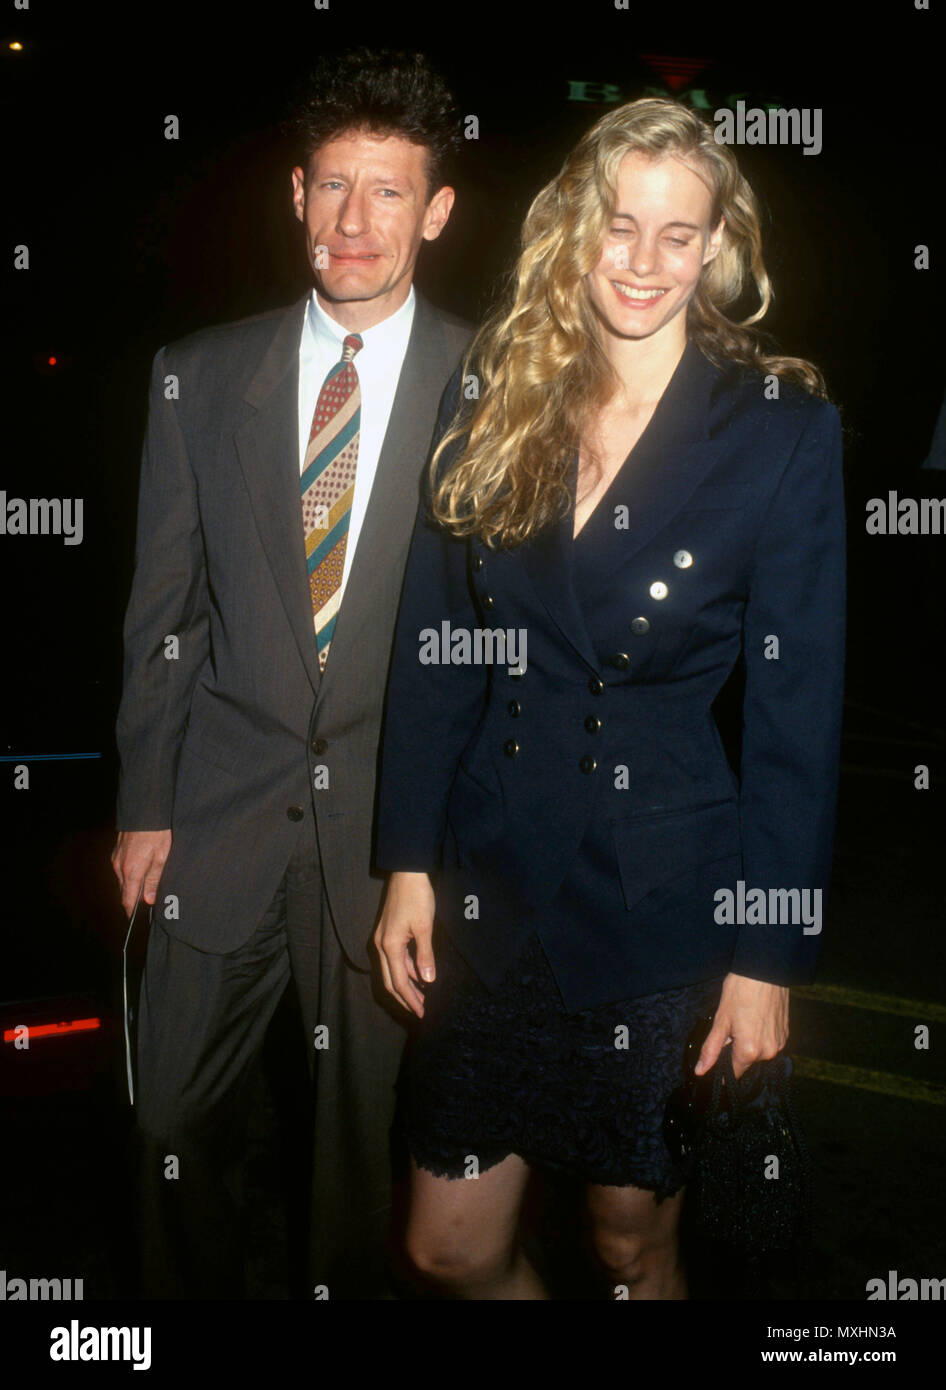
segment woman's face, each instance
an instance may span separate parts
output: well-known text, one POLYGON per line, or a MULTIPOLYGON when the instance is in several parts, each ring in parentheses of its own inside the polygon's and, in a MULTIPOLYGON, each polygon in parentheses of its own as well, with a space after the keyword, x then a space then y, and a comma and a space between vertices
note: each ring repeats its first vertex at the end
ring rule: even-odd
POLYGON ((673 156, 653 158, 636 151, 626 154, 619 167, 616 204, 598 263, 587 277, 590 298, 606 330, 620 339, 646 339, 658 334, 685 337, 685 317, 682 312, 695 291, 703 267, 715 257, 721 244, 724 220, 714 230, 710 225, 712 199, 708 187, 690 168, 673 156))

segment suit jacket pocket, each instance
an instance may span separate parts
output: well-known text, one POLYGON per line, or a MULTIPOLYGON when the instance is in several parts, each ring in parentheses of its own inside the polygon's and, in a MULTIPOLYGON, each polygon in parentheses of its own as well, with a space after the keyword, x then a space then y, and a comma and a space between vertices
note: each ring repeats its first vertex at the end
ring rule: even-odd
POLYGON ((232 778, 238 777, 238 760, 232 751, 222 746, 205 731, 190 725, 186 731, 181 755, 189 755, 226 773, 232 778))
MULTIPOLYGON (((626 906, 629 911, 643 898, 666 881, 678 876, 692 887, 698 869, 723 860, 741 861, 738 799, 729 799, 614 822, 612 828, 614 845, 626 906)), ((721 877, 718 887, 727 886, 721 877)))

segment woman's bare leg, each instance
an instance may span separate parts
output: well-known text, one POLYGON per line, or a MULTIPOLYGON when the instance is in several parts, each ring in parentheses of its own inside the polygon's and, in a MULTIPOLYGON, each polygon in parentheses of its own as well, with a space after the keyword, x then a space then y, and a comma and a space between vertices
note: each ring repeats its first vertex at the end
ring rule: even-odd
POLYGON ((539 1277, 521 1249, 517 1235, 523 1197, 530 1169, 517 1155, 512 1155, 475 1178, 448 1179, 434 1176, 411 1161, 411 1203, 406 1236, 406 1253, 420 1276, 447 1297, 481 1300, 528 1300, 548 1297, 539 1277))
POLYGON ((633 1187, 591 1185, 587 1191, 587 1208, 591 1222, 593 1246, 615 1296, 620 1287, 622 1297, 632 1300, 685 1300, 688 1296, 685 1273, 679 1252, 678 1229, 684 1191, 664 1199, 658 1206, 653 1192, 633 1187))

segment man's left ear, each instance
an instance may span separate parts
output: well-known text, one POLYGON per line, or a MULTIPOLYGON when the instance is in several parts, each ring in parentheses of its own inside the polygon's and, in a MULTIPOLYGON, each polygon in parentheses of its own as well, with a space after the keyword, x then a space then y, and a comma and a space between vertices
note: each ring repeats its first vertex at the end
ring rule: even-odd
POLYGON ((443 185, 433 196, 426 210, 422 235, 424 239, 433 240, 439 236, 449 217, 452 209, 455 197, 455 190, 448 185, 443 185))
POLYGON ((717 225, 711 233, 703 259, 703 265, 706 265, 716 257, 720 250, 725 226, 725 218, 721 216, 717 225))

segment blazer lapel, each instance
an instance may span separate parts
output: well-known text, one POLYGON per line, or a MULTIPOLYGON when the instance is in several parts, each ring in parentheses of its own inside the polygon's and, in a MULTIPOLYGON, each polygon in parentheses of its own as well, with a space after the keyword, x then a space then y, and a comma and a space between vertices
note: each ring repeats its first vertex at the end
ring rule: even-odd
POLYGON ((596 559, 605 574, 630 559, 673 519, 716 463, 725 446, 725 433, 713 428, 714 395, 721 373, 690 341, 643 434, 587 524, 595 527, 596 559))
POLYGON ((308 293, 287 310, 258 369, 246 389, 244 400, 256 409, 256 414, 235 431, 236 447, 256 519, 258 530, 313 690, 318 691, 320 676, 307 569, 301 512, 298 425, 298 354, 304 314, 308 300, 308 293))
MULTIPOLYGON (((573 506, 570 506, 563 517, 523 544, 520 555, 543 604, 563 635, 593 668, 597 669, 599 663, 575 591, 572 578, 573 538, 573 506)), ((577 464, 577 455, 569 470, 570 489, 573 499, 577 464)))
MULTIPOLYGON (((656 535, 684 505, 715 464, 724 447, 723 434, 710 435, 712 395, 720 373, 690 341, 643 434, 585 524, 578 543, 593 548, 595 573, 605 578, 632 557, 656 535), (616 507, 627 508, 616 516, 616 507)), ((522 560, 546 609, 570 643, 595 669, 599 664, 573 584, 573 508, 564 517, 522 547, 522 560)), ((577 470, 577 451, 571 462, 568 478, 574 499, 577 470)))

